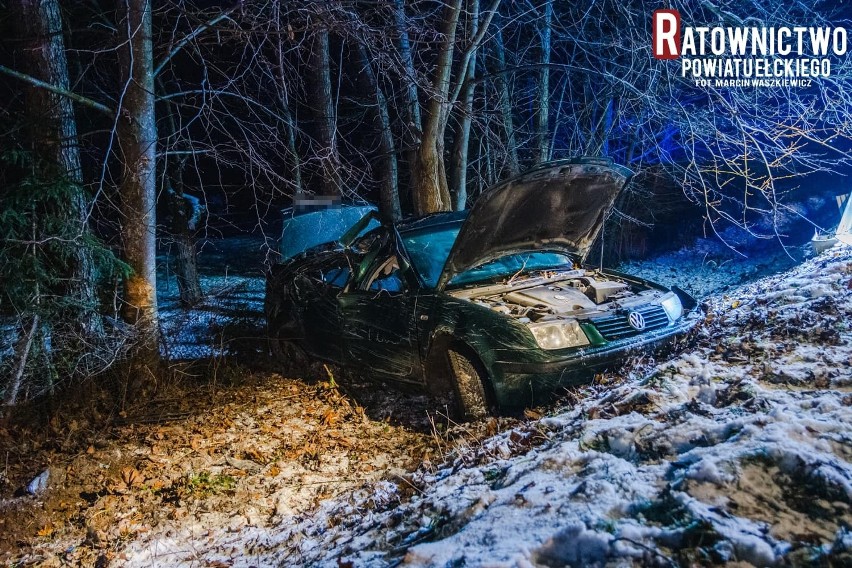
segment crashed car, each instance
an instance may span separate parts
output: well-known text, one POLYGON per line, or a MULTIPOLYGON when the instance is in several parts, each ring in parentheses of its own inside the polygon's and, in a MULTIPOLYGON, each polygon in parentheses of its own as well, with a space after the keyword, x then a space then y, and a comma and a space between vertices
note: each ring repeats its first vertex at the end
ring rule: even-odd
POLYGON ((689 329, 695 301, 683 291, 583 263, 601 228, 607 214, 632 172, 605 159, 584 158, 545 164, 485 191, 469 211, 437 214, 366 230, 369 216, 333 242, 313 248, 271 269, 267 279, 266 313, 272 350, 285 364, 311 357, 362 370, 366 375, 439 391, 453 390, 462 417, 473 420, 495 410, 541 402, 556 389, 587 381, 598 371, 618 364, 636 349, 657 347, 689 329))

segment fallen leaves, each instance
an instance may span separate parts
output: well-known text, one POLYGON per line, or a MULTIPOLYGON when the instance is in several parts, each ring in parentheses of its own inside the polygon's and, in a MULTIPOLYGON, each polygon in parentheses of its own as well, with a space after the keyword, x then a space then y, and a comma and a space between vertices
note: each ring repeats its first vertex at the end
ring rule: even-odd
POLYGON ((338 421, 339 415, 332 409, 328 409, 322 414, 321 424, 326 427, 334 425, 338 421))
POLYGON ((107 479, 105 485, 107 491, 114 494, 123 495, 140 486, 145 482, 145 475, 134 467, 125 467, 120 470, 117 480, 116 478, 107 479))
POLYGON ((528 409, 524 409, 524 415, 527 419, 532 420, 538 420, 542 417, 541 413, 535 410, 527 408, 528 409))
POLYGON ((121 478, 124 483, 129 487, 133 487, 141 484, 145 481, 145 476, 135 468, 127 467, 121 470, 121 478))
POLYGON ((256 448, 252 447, 246 448, 243 453, 243 457, 248 460, 251 460, 259 464, 263 464, 267 463, 268 459, 263 453, 256 448))
MULTIPOLYGON (((197 514, 202 511, 211 531, 233 529, 233 513, 251 504, 252 526, 261 526, 277 515, 309 512, 323 499, 366 481, 402 474, 431 459, 441 461, 441 453, 428 430, 399 419, 426 421, 424 402, 370 386, 363 389, 370 396, 353 398, 343 388, 265 375, 262 383, 219 391, 212 410, 203 394, 181 396, 181 400, 193 399, 196 413, 164 424, 156 421, 161 416, 174 416, 178 408, 147 407, 141 419, 123 417, 123 422, 91 439, 91 431, 78 422, 79 437, 63 488, 64 505, 57 499, 46 504, 45 515, 30 524, 22 541, 50 547, 59 553, 74 544, 79 565, 94 565, 100 550, 120 550, 127 542, 152 537, 159 530, 179 530, 184 523, 197 522, 197 514)), ((32 439, 28 452, 64 452, 64 446, 32 439)), ((483 423, 468 440, 499 429, 495 420, 489 428, 483 423)), ((61 462, 65 455, 50 457, 43 462, 61 462)), ((5 531, 13 520, 4 517, 0 522, 5 531)))

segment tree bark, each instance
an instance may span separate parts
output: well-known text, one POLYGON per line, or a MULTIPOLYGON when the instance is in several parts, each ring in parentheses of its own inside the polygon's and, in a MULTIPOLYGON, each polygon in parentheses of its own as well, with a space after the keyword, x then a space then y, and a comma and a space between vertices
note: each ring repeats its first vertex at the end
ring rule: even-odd
POLYGON ((169 207, 170 229, 175 247, 175 274, 178 286, 180 302, 183 307, 190 307, 197 305, 204 297, 199 278, 196 242, 196 232, 202 212, 202 207, 198 199, 184 193, 183 172, 186 162, 182 159, 177 159, 171 165, 166 159, 166 167, 170 169, 168 177, 171 183, 166 193, 169 207))
POLYGON ((156 254, 155 241, 156 219, 156 156, 157 136, 152 48, 152 25, 151 0, 128 0, 119 28, 127 34, 128 41, 121 53, 121 70, 126 86, 118 119, 117 138, 122 156, 123 174, 120 188, 122 221, 121 230, 125 260, 133 272, 125 281, 122 317, 136 327, 139 342, 131 365, 133 386, 140 386, 154 378, 159 359, 158 310, 156 292, 156 254))
MULTIPOLYGON (((73 185, 69 201, 57 204, 57 210, 66 217, 72 233, 76 234, 72 244, 71 272, 64 283, 64 294, 74 302, 72 318, 81 333, 90 339, 103 335, 102 323, 97 311, 94 261, 86 242, 88 234, 87 199, 82 186, 82 173, 73 100, 56 92, 34 85, 26 89, 27 109, 32 118, 31 135, 36 154, 43 160, 56 165, 57 174, 73 185)), ((17 0, 24 36, 23 54, 25 63, 32 77, 64 91, 69 91, 69 77, 62 28, 62 18, 57 0, 17 0)))
POLYGON ((510 93, 506 76, 506 59, 505 48, 501 29, 498 24, 494 37, 494 48, 497 67, 496 71, 495 82, 498 93, 500 110, 506 141, 507 169, 511 177, 520 173, 520 169, 511 102, 510 93))
MULTIPOLYGON (((459 80, 465 82, 462 92, 462 114, 460 118, 452 155, 452 164, 451 181, 453 204, 453 209, 457 211, 465 209, 467 201, 467 172, 471 122, 474 94, 476 82, 471 79, 475 76, 477 56, 475 45, 470 57, 466 72, 459 80)), ((469 39, 477 36, 479 25, 479 0, 469 0, 468 21, 467 32, 469 39)))
POLYGON ((290 89, 287 83, 285 68, 284 43, 286 36, 282 34, 280 5, 280 0, 276 0, 274 6, 275 29, 277 34, 276 41, 277 68, 278 76, 281 108, 285 131, 287 152, 290 161, 291 185, 294 193, 303 192, 303 184, 300 157, 296 144, 296 124, 291 107, 291 96, 290 89))
POLYGON ((420 146, 412 165, 412 196, 416 212, 420 215, 449 210, 451 205, 444 160, 444 136, 449 108, 448 96, 456 32, 462 0, 455 0, 446 5, 441 32, 443 39, 439 54, 420 146))
POLYGON ((200 284, 198 269, 197 252, 193 235, 194 227, 190 222, 182 223, 197 216, 196 209, 198 205, 196 201, 186 199, 186 195, 174 194, 174 206, 178 209, 179 221, 181 225, 173 227, 179 231, 175 236, 176 253, 175 258, 175 270, 179 291, 179 296, 181 305, 188 308, 197 305, 204 297, 200 284))
POLYGON ((404 6, 404 0, 394 0, 394 17, 399 51, 405 73, 405 83, 403 92, 405 111, 403 115, 406 123, 403 136, 403 145, 409 167, 410 181, 410 186, 414 187, 414 178, 413 165, 416 161, 417 151, 422 138, 422 120, 415 69, 413 61, 411 44, 406 25, 404 6))
POLYGON ((396 152, 387 101, 376 74, 372 67, 366 47, 362 43, 357 43, 360 70, 359 77, 359 82, 363 83, 361 91, 373 93, 374 100, 371 109, 379 136, 380 164, 380 213, 386 221, 397 221, 401 219, 401 211, 398 192, 398 168, 396 152))
POLYGON ((314 115, 315 135, 318 148, 318 158, 321 164, 322 177, 318 186, 321 194, 331 196, 340 194, 341 185, 340 176, 340 163, 336 140, 336 125, 334 103, 332 96, 329 48, 329 32, 324 26, 315 31, 310 45, 309 74, 310 96, 309 105, 314 115))
POLYGON ((281 102, 282 115, 284 118, 286 132, 285 132, 288 156, 290 160, 291 184, 294 193, 300 192, 304 190, 302 175, 301 162, 296 143, 296 123, 292 113, 290 99, 285 82, 283 70, 280 77, 282 93, 281 102))
POLYGON ((14 350, 16 360, 12 373, 12 381, 5 395, 4 403, 7 407, 16 405, 18 395, 34 338, 37 332, 40 322, 40 316, 35 314, 30 322, 29 331, 22 329, 22 334, 17 343, 14 350))
MULTIPOLYGON (((165 195, 167 206, 167 232, 175 246, 175 273, 181 306, 188 307, 196 305, 203 299, 198 270, 196 239, 196 232, 203 208, 198 200, 184 192, 183 174, 186 164, 187 156, 170 154, 167 149, 162 162, 165 173, 165 195)), ((169 108, 166 112, 166 119, 169 129, 169 137, 177 137, 178 131, 174 108, 169 108)), ((158 75, 156 81, 162 91, 165 91, 158 75)))
POLYGON ((553 0, 547 0, 544 5, 544 12, 542 26, 540 31, 541 41, 541 46, 538 107, 536 116, 537 162, 546 162, 550 156, 549 115, 550 105, 549 68, 551 52, 551 38, 553 11, 553 0))

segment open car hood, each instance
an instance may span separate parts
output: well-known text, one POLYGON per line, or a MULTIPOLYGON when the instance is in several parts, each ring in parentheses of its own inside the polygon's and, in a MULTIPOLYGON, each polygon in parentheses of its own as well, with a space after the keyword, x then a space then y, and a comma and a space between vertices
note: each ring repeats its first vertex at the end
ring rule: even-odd
POLYGON ((584 259, 600 230, 607 213, 632 173, 629 169, 602 158, 581 158, 550 163, 499 184, 488 190, 477 199, 459 232, 437 284, 437 289, 444 289, 455 276, 465 271, 506 255, 541 250, 564 252, 580 260, 584 259))

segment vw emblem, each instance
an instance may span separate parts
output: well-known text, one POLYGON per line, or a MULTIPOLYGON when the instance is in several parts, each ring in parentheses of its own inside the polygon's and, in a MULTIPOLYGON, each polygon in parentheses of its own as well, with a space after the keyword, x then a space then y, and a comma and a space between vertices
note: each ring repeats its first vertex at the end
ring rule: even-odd
POLYGON ((628 324, 636 330, 640 331, 644 329, 646 325, 644 318, 641 313, 633 311, 628 314, 628 324))

